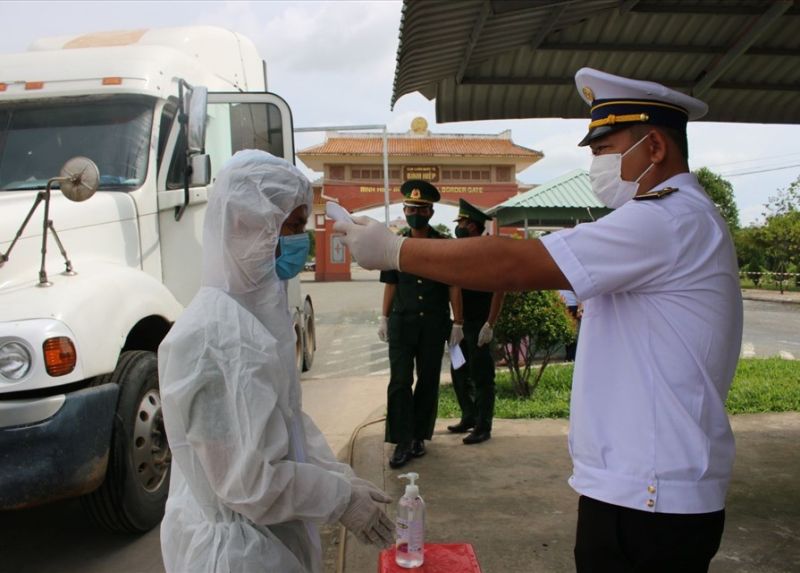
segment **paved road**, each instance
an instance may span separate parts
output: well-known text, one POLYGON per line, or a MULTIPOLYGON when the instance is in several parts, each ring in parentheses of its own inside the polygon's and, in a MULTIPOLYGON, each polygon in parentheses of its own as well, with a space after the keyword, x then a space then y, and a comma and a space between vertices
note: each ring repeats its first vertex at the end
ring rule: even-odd
POLYGON ((746 358, 753 357, 779 356, 786 359, 800 359, 800 304, 788 304, 745 300, 744 305, 744 329, 741 356, 746 358))
MULTIPOLYGON (((303 379, 319 379, 328 377, 371 376, 389 378, 388 345, 379 341, 376 335, 384 286, 378 282, 378 273, 354 268, 352 282, 315 283, 309 273, 303 284, 305 291, 310 293, 314 302, 317 321, 318 347, 313 368, 303 375, 303 379)), ((744 305, 744 329, 741 356, 745 358, 777 356, 787 359, 800 359, 800 304, 786 304, 745 300, 744 305)), ((449 365, 445 356, 443 371, 449 371, 449 365)))
POLYGON ((313 283, 313 275, 309 276, 309 280, 303 279, 302 287, 304 292, 310 294, 314 303, 318 346, 312 370, 303 374, 302 379, 336 378, 354 376, 389 376, 388 346, 377 338, 378 320, 383 293, 383 285, 378 282, 379 273, 354 268, 352 282, 313 283))
MULTIPOLYGON (((66 571, 80 571, 84 573, 157 573, 162 571, 158 528, 140 537, 119 536, 99 531, 85 518, 78 503, 73 500, 21 512, 0 512, 0 573, 62 573, 66 571)), ((302 376, 307 402, 329 390, 328 386, 343 378, 365 377, 365 390, 372 387, 367 380, 372 377, 379 386, 388 375, 387 346, 376 338, 377 320, 383 287, 377 281, 377 273, 355 270, 353 282, 345 283, 314 283, 308 275, 302 287, 313 296, 317 318, 318 349, 313 368, 302 376)), ((746 301, 744 338, 742 356, 762 356, 777 355, 800 358, 800 305, 746 301)), ((344 432, 339 442, 347 438, 344 432)))

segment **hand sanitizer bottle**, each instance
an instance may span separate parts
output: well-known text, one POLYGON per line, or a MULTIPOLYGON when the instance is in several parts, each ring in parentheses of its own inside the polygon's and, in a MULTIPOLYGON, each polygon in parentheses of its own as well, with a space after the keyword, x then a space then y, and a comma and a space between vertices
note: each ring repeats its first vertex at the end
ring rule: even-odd
POLYGON ((421 566, 424 560, 424 540, 425 504, 419 493, 419 489, 415 482, 419 476, 414 471, 397 476, 402 479, 407 479, 411 482, 406 486, 404 495, 400 499, 398 503, 396 523, 396 563, 403 568, 413 568, 421 566))

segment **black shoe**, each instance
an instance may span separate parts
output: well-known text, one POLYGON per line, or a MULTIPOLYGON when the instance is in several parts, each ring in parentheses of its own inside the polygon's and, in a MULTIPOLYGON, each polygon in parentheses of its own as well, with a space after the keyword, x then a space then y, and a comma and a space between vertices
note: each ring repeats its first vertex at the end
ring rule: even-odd
POLYGON ((411 446, 407 443, 397 445, 393 454, 389 461, 390 468, 396 469, 401 467, 408 463, 412 459, 411 446))
POLYGON ((412 443, 410 452, 413 457, 420 457, 424 456, 426 452, 424 442, 424 440, 414 440, 412 443))
POLYGON ((468 422, 462 420, 458 424, 447 426, 447 430, 453 433, 466 433, 470 431, 475 425, 474 423, 468 422))
POLYGON ((464 444, 468 444, 467 445, 480 443, 489 440, 491 437, 491 431, 481 431, 475 430, 469 434, 462 440, 464 444))

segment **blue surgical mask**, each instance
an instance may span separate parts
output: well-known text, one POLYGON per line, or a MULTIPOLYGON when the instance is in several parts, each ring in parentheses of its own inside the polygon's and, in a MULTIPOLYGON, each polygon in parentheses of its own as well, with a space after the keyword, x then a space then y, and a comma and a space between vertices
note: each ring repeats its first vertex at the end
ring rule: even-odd
POLYGON ((293 234, 279 237, 280 254, 276 261, 276 271, 279 278, 283 280, 287 280, 293 278, 303 269, 306 262, 310 246, 309 238, 307 233, 293 234))

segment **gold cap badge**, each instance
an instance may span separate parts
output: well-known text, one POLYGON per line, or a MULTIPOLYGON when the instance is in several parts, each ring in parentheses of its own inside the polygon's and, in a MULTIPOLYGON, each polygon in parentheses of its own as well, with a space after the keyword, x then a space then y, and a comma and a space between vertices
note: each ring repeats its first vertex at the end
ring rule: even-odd
POLYGON ((583 95, 590 101, 594 101, 594 94, 591 88, 587 86, 583 86, 582 91, 583 95))
POLYGON ((410 198, 413 199, 420 199, 421 195, 420 191, 417 189, 413 189, 410 194, 410 198))

